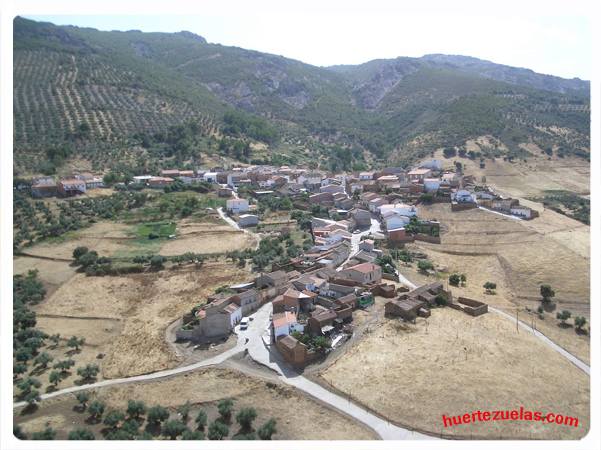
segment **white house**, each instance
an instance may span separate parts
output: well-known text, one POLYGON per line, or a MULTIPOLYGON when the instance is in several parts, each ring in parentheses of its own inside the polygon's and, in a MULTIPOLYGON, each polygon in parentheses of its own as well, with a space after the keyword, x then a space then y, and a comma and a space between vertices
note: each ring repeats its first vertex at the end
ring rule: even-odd
POLYGON ((378 211, 381 206, 386 204, 385 200, 379 197, 369 201, 369 210, 374 213, 378 211))
POLYGON ((434 178, 426 178, 423 180, 424 188, 425 192, 437 192, 439 188, 441 183, 440 179, 434 178))
POLYGON ((237 214, 243 213, 249 211, 249 205, 248 200, 240 198, 236 198, 234 199, 228 199, 226 203, 226 207, 227 211, 237 214))
POLYGON ((406 216, 398 214, 396 211, 387 211, 383 216, 383 221, 385 225, 386 230, 389 231, 395 229, 402 228, 410 222, 410 218, 406 216))
POLYGON ((359 179, 362 180, 372 180, 374 176, 374 172, 361 172, 359 175, 359 179))
POLYGON ((203 175, 203 180, 207 182, 216 183, 217 181, 217 172, 205 172, 203 175))
POLYGON ((532 209, 528 207, 519 205, 517 205, 512 207, 511 206, 510 213, 513 215, 521 217, 528 219, 530 219, 532 215, 532 209))
POLYGON ((223 313, 229 315, 230 323, 230 328, 234 328, 238 322, 239 323, 242 318, 242 308, 236 304, 232 302, 223 309, 223 313))
POLYGON ((393 211, 400 215, 411 217, 417 215, 418 211, 415 206, 402 203, 396 203, 394 204, 385 204, 380 206, 378 210, 382 216, 389 211, 393 211))
POLYGON ((150 175, 139 175, 133 177, 134 182, 139 183, 146 183, 154 176, 150 175))
POLYGON ((458 202, 459 203, 471 203, 475 202, 474 197, 472 193, 466 190, 459 190, 453 196, 454 200, 458 202))
POLYGON ((304 326, 298 323, 296 313, 288 311, 273 314, 272 321, 274 333, 274 337, 277 339, 279 336, 283 336, 288 335, 295 331, 302 332, 304 331, 304 326))

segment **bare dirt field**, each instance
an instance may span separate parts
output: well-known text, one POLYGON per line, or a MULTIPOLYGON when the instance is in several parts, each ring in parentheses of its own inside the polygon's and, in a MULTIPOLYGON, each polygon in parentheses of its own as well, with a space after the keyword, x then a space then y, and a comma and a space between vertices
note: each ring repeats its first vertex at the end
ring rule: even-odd
POLYGON ((100 256, 112 256, 117 252, 127 250, 129 243, 132 239, 128 235, 132 226, 111 222, 98 222, 90 227, 70 233, 63 239, 56 242, 41 243, 24 249, 24 253, 44 257, 71 260, 74 249, 79 246, 85 246, 92 250, 96 250, 100 256))
MULTIPOLYGON (((52 316, 46 322, 45 331, 52 333, 82 327, 82 334, 89 326, 92 343, 96 342, 96 352, 107 354, 100 364, 104 378, 113 378, 137 375, 176 366, 180 362, 175 353, 165 340, 165 329, 174 321, 197 304, 201 304, 218 287, 247 279, 248 273, 232 266, 223 260, 207 262, 200 269, 190 266, 172 270, 123 276, 88 277, 83 274, 77 274, 64 284, 50 297, 34 308, 40 316, 52 316), (105 333, 112 333, 110 339, 105 339, 105 333), (88 319, 77 322, 73 318, 88 319)), ((80 335, 87 338, 88 332, 80 335)))
POLYGON ((490 313, 474 318, 451 308, 434 309, 429 319, 418 319, 416 325, 394 320, 388 320, 368 334, 342 358, 321 373, 320 377, 327 383, 399 424, 440 435, 474 438, 577 439, 587 434, 589 423, 589 378, 580 370, 529 333, 516 331, 515 325, 500 316, 490 313), (580 420, 577 428, 561 425, 517 421, 483 422, 444 428, 441 415, 454 416, 479 410, 513 409, 521 407, 576 417, 580 420))
MULTIPOLYGON (((194 427, 193 419, 201 408, 207 413, 209 424, 218 417, 217 402, 227 397, 234 400, 234 415, 242 407, 254 407, 259 415, 254 424, 256 429, 273 416, 277 421, 277 432, 272 439, 378 439, 374 433, 351 419, 322 405, 287 386, 250 377, 229 369, 208 368, 194 372, 156 381, 96 389, 92 396, 106 403, 107 410, 114 409, 125 410, 128 399, 143 400, 148 407, 157 404, 168 407, 173 418, 177 418, 176 407, 188 400, 193 405, 188 423, 189 429, 194 427)), ((25 432, 41 431, 47 421, 56 430, 58 439, 64 439, 70 430, 78 426, 84 426, 93 430, 99 439, 102 426, 83 423, 88 415, 73 408, 77 403, 71 394, 44 401, 35 413, 22 415, 17 410, 15 418, 25 432)), ((239 430, 235 421, 230 427, 230 437, 239 430)))
MULTIPOLYGON (((463 163, 465 174, 474 175, 479 182, 484 175, 488 184, 494 186, 503 194, 517 198, 523 198, 541 195, 546 190, 568 190, 585 196, 590 193, 590 164, 583 159, 570 157, 562 158, 555 157, 551 158, 534 153, 526 162, 522 160, 511 162, 505 161, 501 158, 494 161, 486 159, 484 168, 480 168, 478 160, 473 160, 458 157, 447 159, 442 155, 442 150, 435 153, 436 158, 443 160, 445 166, 452 167, 455 160, 463 163)), ((478 147, 473 149, 478 152, 478 147)))
POLYGON ((187 252, 192 252, 205 254, 220 253, 236 250, 241 250, 255 246, 255 238, 250 234, 235 230, 227 224, 217 224, 197 222, 183 221, 177 226, 177 238, 166 242, 160 249, 160 253, 165 256, 177 255, 187 252))
MULTIPOLYGON (((546 211, 542 216, 531 221, 515 220, 478 209, 452 213, 447 203, 420 207, 420 217, 435 218, 441 221, 441 245, 418 242, 407 247, 426 253, 435 264, 447 270, 439 275, 446 281, 450 273, 466 273, 467 285, 461 288, 452 288, 455 296, 462 295, 478 299, 513 313, 516 308, 523 311, 526 306, 535 312, 541 303, 540 284, 550 284, 556 292, 554 300, 558 311, 565 309, 570 310, 573 316, 580 315, 590 319, 589 279, 589 257, 583 252, 588 246, 588 235, 589 227, 552 211, 546 211), (482 286, 487 280, 497 284, 496 295, 486 295, 482 286), (573 234, 573 239, 566 239, 566 234, 573 234)), ((589 361, 589 342, 586 335, 578 335, 572 328, 560 329, 553 310, 547 312, 543 321, 538 321, 540 330, 554 339, 558 344, 585 361, 589 361)), ((416 279, 415 265, 410 269, 400 267, 401 272, 415 282, 425 282, 424 278, 416 279)))

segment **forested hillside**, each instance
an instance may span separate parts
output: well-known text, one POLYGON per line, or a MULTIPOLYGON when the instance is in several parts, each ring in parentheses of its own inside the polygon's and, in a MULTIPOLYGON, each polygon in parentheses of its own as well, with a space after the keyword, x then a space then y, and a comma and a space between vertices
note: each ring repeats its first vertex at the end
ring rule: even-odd
POLYGON ((90 161, 94 169, 102 170, 118 164, 139 165, 143 162, 173 159, 178 163, 200 163, 210 154, 245 161, 284 163, 305 162, 326 167, 349 169, 391 161, 403 163, 442 147, 463 147, 468 140, 488 135, 491 146, 482 150, 486 156, 525 157, 533 146, 550 155, 589 157, 589 83, 581 80, 567 80, 467 57, 440 55, 372 61, 356 66, 316 67, 280 56, 208 43, 204 38, 188 32, 173 33, 109 32, 48 24, 20 18, 14 20, 14 132, 16 173, 51 173, 73 157, 90 161))

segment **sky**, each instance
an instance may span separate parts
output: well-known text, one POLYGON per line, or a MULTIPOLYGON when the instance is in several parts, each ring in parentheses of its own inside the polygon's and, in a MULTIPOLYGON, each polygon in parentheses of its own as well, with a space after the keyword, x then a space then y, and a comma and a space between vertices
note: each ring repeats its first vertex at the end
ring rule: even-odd
POLYGON ((456 0, 452 1, 423 0, 416 6, 409 3, 377 1, 355 3, 351 0, 343 3, 336 0, 325 3, 326 7, 308 0, 286 4, 265 1, 240 3, 230 0, 203 3, 201 8, 178 7, 178 1, 174 0, 173 7, 168 9, 144 8, 144 14, 161 13, 154 15, 131 14, 132 10, 122 9, 123 13, 114 14, 93 10, 94 14, 44 15, 22 14, 31 19, 96 28, 102 30, 131 30, 173 32, 185 30, 201 35, 210 42, 241 47, 281 55, 315 65, 358 64, 374 59, 407 56, 417 57, 431 53, 460 54, 567 78, 592 79, 592 53, 591 6, 587 0, 506 0, 502 2, 477 2, 473 0, 456 0))

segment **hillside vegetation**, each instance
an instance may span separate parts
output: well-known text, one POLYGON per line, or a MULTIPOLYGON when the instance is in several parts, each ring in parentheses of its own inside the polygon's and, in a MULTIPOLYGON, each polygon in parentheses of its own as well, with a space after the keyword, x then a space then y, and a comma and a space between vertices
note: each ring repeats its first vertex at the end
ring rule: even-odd
POLYGON ((551 153, 589 157, 589 83, 578 79, 568 80, 467 57, 442 55, 372 61, 356 66, 317 67, 284 57, 211 43, 190 32, 169 33, 111 32, 41 23, 17 17, 14 22, 14 117, 15 167, 16 173, 52 172, 72 158, 84 158, 98 171, 124 163, 137 166, 143 161, 168 161, 178 164, 202 162, 212 155, 245 161, 284 163, 304 162, 328 168, 361 168, 367 163, 375 165, 391 162, 406 163, 443 147, 463 148, 466 141, 485 135, 493 137, 504 156, 529 157, 522 144, 534 144, 551 153))

